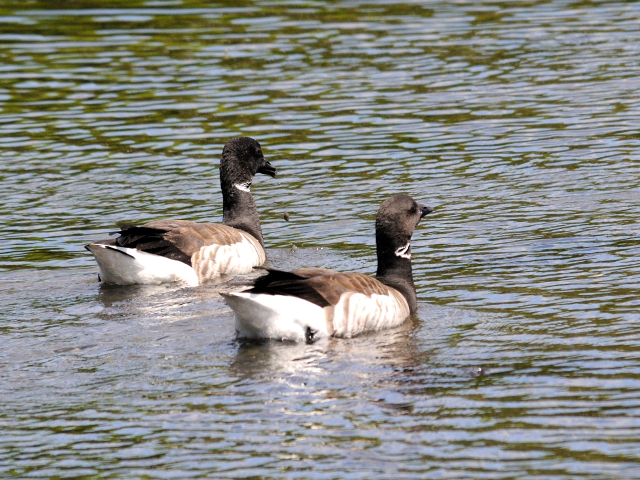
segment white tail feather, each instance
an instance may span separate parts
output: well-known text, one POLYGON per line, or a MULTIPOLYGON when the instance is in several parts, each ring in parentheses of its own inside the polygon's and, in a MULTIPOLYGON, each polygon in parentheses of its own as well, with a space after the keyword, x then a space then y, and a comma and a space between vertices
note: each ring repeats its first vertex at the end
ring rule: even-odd
POLYGON ((102 244, 92 243, 87 246, 95 258, 99 266, 101 280, 106 283, 121 285, 146 284, 157 284, 180 281, 185 282, 193 287, 198 285, 198 278, 193 268, 181 262, 134 249, 102 244))
POLYGON ((296 297, 276 295, 244 293, 224 293, 222 295, 236 314, 236 330, 239 338, 266 338, 299 342, 304 341, 309 333, 306 329, 310 329, 314 339, 329 336, 325 312, 323 308, 305 300, 296 297))

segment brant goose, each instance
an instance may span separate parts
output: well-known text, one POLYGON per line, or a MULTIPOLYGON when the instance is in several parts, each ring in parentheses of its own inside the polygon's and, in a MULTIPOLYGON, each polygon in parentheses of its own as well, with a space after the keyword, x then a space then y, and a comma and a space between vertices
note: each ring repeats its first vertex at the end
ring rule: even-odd
POLYGON ((277 171, 264 157, 259 142, 247 136, 230 139, 224 146, 220 164, 220 181, 223 199, 223 224, 203 223, 181 220, 165 220, 155 221, 139 226, 129 226, 121 229, 117 238, 94 242, 84 247, 94 255, 100 270, 100 279, 106 283, 123 285, 140 284, 158 284, 167 282, 182 281, 194 286, 225 281, 236 275, 249 273, 253 267, 262 265, 265 260, 264 244, 257 209, 250 190, 254 175, 260 173, 275 177, 277 171))
POLYGON ((398 194, 383 202, 378 212, 376 222, 376 236, 378 267, 375 278, 359 273, 343 273, 321 268, 303 268, 289 272, 267 269, 268 273, 254 281, 249 289, 239 292, 229 292, 221 294, 235 313, 237 334, 241 338, 266 338, 295 341, 312 341, 318 338, 331 336, 348 338, 367 331, 374 331, 399 325, 411 314, 417 311, 417 299, 412 274, 410 241, 414 230, 422 217, 431 212, 432 208, 417 203, 408 195, 398 194))

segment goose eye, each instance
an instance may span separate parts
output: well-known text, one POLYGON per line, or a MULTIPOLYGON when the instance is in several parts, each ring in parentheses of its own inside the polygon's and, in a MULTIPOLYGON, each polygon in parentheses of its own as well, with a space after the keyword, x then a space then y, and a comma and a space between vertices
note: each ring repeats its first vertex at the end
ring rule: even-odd
POLYGON ((416 213, 417 209, 416 210, 416 205, 414 205, 410 208, 409 213, 410 215, 414 215, 416 213))

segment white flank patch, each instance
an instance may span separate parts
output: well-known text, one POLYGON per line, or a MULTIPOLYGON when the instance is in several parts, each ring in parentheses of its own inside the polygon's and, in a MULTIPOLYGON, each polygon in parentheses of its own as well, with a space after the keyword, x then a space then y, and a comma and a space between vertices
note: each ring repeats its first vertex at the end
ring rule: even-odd
POLYGON ((193 268, 181 262, 134 249, 93 243, 87 246, 96 259, 100 270, 100 276, 103 282, 110 284, 124 285, 143 284, 157 284, 181 281, 185 282, 192 286, 198 286, 198 279, 193 268))
POLYGON ((313 338, 315 339, 329 336, 327 325, 325 310, 321 307, 302 299, 290 296, 246 293, 239 292, 222 294, 228 304, 234 312, 236 320, 235 324, 238 337, 255 339, 264 338, 300 342, 305 341, 308 327, 314 332, 313 338))
POLYGON ((229 245, 210 245, 202 248, 192 255, 191 262, 200 284, 224 282, 234 276, 251 273, 253 267, 262 265, 266 259, 264 249, 254 237, 242 231, 243 241, 229 245))
POLYGON ((409 308, 406 301, 399 292, 390 289, 388 295, 375 295, 367 296, 361 293, 349 292, 342 294, 338 303, 333 309, 333 336, 349 338, 367 331, 375 331, 396 326, 402 323, 409 315, 409 308))
POLYGON ((410 247, 410 243, 407 243, 407 245, 403 247, 398 248, 395 252, 395 255, 399 257, 407 259, 411 259, 411 254, 409 251, 410 247))
POLYGON ((252 184, 251 182, 247 182, 247 183, 238 184, 234 184, 234 187, 242 191, 251 193, 250 192, 250 188, 252 184))

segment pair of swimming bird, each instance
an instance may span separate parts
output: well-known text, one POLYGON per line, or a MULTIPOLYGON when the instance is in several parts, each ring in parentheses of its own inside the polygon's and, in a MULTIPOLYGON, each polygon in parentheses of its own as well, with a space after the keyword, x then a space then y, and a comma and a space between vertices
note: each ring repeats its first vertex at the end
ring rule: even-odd
MULTIPOLYGON (((382 203, 376 218, 377 272, 375 278, 359 273, 344 273, 322 268, 302 268, 288 272, 270 269, 241 292, 220 293, 235 313, 237 334, 241 338, 266 338, 297 341, 310 341, 327 336, 350 337, 368 331, 374 331, 399 325, 418 309, 411 264, 411 236, 420 219, 433 210, 429 207, 419 204, 408 195, 396 194, 382 203)), ((220 165, 220 179, 223 198, 223 224, 202 223, 180 220, 166 220, 122 228, 117 238, 95 242, 85 246, 95 257, 99 266, 101 280, 107 283, 124 285, 139 284, 156 284, 179 281, 195 286, 210 283, 220 283, 239 275, 250 273, 254 267, 260 267, 266 260, 263 238, 256 206, 250 191, 253 178, 258 172, 275 178, 276 170, 264 157, 259 143, 250 137, 238 137, 228 141, 224 147, 220 165)))

